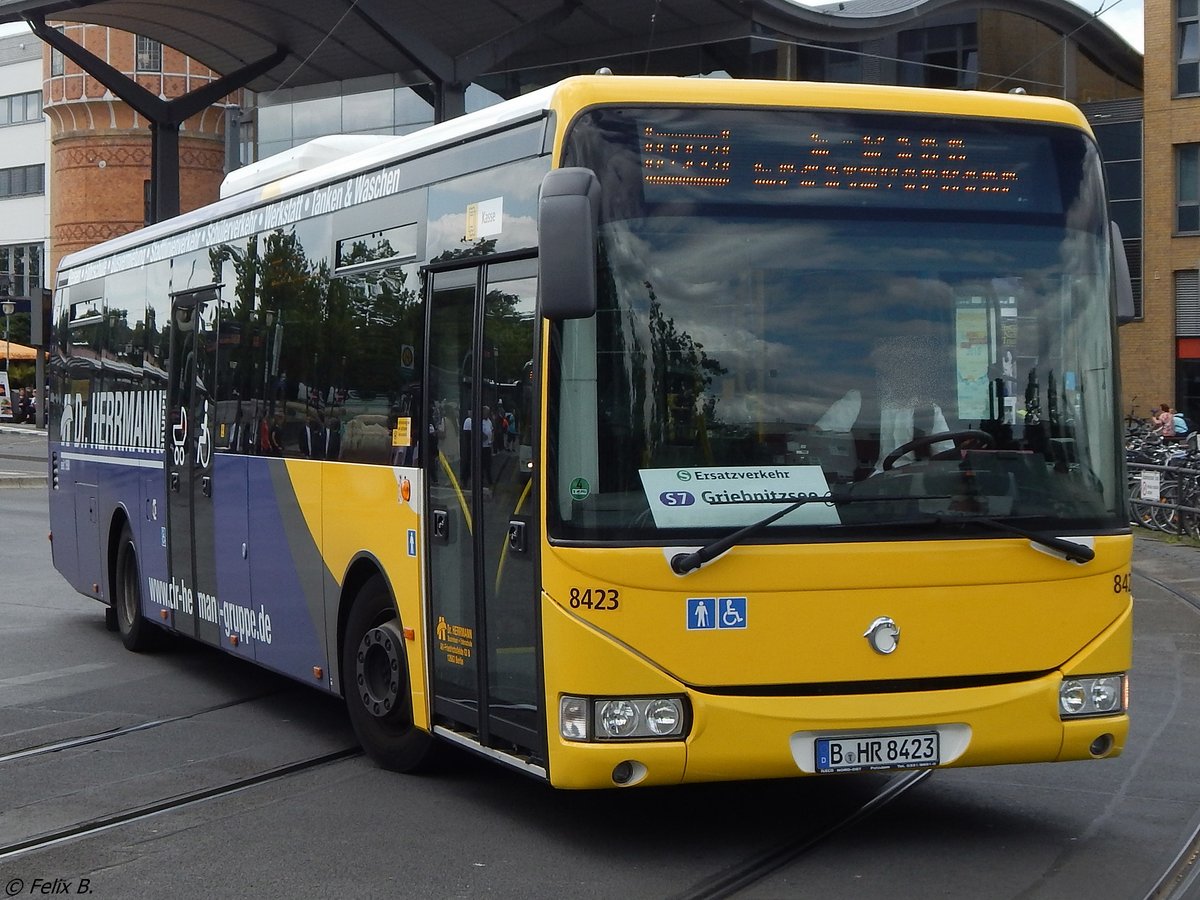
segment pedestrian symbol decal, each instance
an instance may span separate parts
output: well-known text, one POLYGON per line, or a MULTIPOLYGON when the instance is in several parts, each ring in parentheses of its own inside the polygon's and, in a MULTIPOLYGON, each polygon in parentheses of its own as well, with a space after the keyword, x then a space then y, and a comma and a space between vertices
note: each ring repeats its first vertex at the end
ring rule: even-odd
POLYGON ((716 598, 688 598, 687 603, 687 630, 704 630, 716 627, 715 608, 716 598))

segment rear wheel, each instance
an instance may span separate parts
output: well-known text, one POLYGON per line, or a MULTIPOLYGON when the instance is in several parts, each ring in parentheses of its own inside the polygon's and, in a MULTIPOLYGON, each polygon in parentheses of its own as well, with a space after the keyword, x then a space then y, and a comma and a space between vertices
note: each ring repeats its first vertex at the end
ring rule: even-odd
POLYGON ((1188 475, 1182 482, 1180 492, 1179 504, 1189 509, 1181 511, 1181 522, 1184 532, 1193 539, 1200 539, 1200 515, 1189 510, 1200 508, 1200 483, 1195 475, 1188 475))
POLYGON ((112 589, 112 608, 115 612, 116 624, 124 646, 131 651, 140 652, 151 648, 155 645, 156 629, 145 621, 141 615, 140 579, 135 545, 130 527, 127 522, 122 528, 117 550, 112 589))
POLYGON ((1161 485, 1158 502, 1167 505, 1151 507, 1154 527, 1163 532, 1173 534, 1181 533, 1180 522, 1181 514, 1179 508, 1179 484, 1177 478, 1172 474, 1164 474, 1161 485))
POLYGON ((1153 518, 1153 508, 1147 505, 1142 498, 1141 475, 1139 474, 1132 478, 1129 490, 1130 510, 1130 521, 1131 525, 1154 529, 1153 518))
POLYGON ((413 725, 411 686, 409 682, 405 641, 390 592, 382 577, 376 573, 363 585, 355 599, 347 623, 341 653, 343 690, 351 723, 358 739, 366 753, 381 766, 395 771, 412 772, 427 768, 433 760, 435 745, 433 735, 413 725))

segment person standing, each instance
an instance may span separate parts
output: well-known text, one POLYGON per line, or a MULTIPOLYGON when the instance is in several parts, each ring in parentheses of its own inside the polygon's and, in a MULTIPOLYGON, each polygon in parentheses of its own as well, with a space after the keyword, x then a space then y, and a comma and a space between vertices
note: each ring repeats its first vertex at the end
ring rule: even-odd
POLYGON ((1166 403, 1162 403, 1159 410, 1154 414, 1153 419, 1154 432, 1158 434, 1165 440, 1174 439, 1175 435, 1174 418, 1170 406, 1166 403))
POLYGON ((430 483, 437 484, 439 480, 440 452, 440 441, 445 437, 446 429, 445 418, 440 405, 435 401, 431 407, 431 415, 428 427, 428 443, 429 447, 427 461, 430 483))
MULTIPOLYGON (((480 419, 480 436, 479 441, 480 449, 481 473, 486 487, 491 488, 493 484, 492 473, 493 440, 494 430, 490 407, 484 405, 480 419)), ((470 481, 471 461, 473 450, 471 443, 474 438, 473 418, 469 413, 462 424, 461 455, 461 466, 463 481, 470 481)))
POLYGON ((18 394, 17 402, 14 411, 14 421, 18 423, 33 421, 32 404, 32 390, 27 391, 27 388, 20 388, 18 394))
POLYGON ((493 487, 492 460, 494 449, 494 441, 495 429, 490 407, 485 405, 482 409, 482 413, 480 422, 481 428, 481 457, 482 473, 487 488, 493 487))
POLYGON ((507 449, 511 451, 518 446, 518 435, 515 414, 511 410, 506 413, 506 421, 507 425, 505 434, 507 449))

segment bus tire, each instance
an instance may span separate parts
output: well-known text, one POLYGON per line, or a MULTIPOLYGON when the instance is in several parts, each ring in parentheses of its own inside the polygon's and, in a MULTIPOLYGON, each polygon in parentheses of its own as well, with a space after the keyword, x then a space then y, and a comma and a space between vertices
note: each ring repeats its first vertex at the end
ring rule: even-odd
POLYGON ((347 621, 341 653, 343 691, 352 727, 365 753, 382 767, 399 772, 414 772, 427 769, 433 761, 436 740, 432 734, 414 725, 412 713, 412 693, 408 675, 405 641, 390 592, 382 576, 375 573, 360 589, 355 598, 347 621))
POLYGON ((113 573, 112 598, 112 607, 115 611, 116 624, 124 646, 133 652, 141 652, 152 648, 154 644, 154 627, 146 622, 141 614, 141 592, 136 549, 130 527, 125 523, 120 534, 113 573))

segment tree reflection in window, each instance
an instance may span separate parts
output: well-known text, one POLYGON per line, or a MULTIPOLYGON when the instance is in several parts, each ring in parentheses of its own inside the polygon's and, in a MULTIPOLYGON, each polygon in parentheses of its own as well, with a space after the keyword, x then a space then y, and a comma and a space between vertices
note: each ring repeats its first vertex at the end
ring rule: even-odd
MULTIPOLYGON (((420 376, 419 338, 423 331, 423 310, 412 267, 387 266, 334 276, 327 259, 310 259, 294 229, 280 229, 248 239, 244 247, 221 245, 209 251, 215 277, 227 260, 233 266, 234 282, 229 309, 223 313, 220 346, 233 366, 217 367, 229 383, 219 400, 234 401, 235 407, 221 412, 231 434, 245 432, 244 448, 228 447, 238 452, 382 463, 392 462, 391 433, 400 397, 413 390, 420 376)), ((396 257, 391 247, 362 240, 348 247, 338 260, 347 268, 396 257)))

